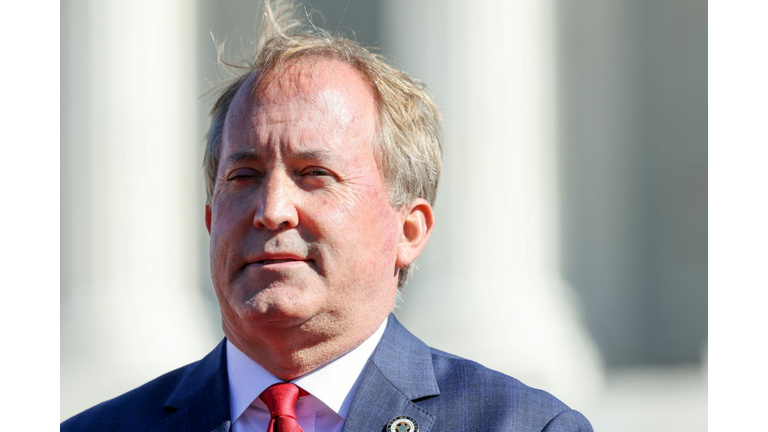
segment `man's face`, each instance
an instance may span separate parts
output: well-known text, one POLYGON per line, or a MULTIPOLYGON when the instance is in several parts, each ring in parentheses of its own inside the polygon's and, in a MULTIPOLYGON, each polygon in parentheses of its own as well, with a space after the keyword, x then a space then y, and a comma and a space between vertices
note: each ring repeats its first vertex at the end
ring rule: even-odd
POLYGON ((380 323, 392 308, 397 284, 398 242, 402 236, 404 213, 391 208, 386 187, 375 159, 373 141, 376 131, 376 107, 372 91, 353 67, 334 61, 321 61, 316 64, 301 63, 289 67, 278 81, 253 98, 247 82, 234 99, 226 119, 217 177, 212 202, 206 209, 206 220, 211 237, 211 264, 212 276, 222 311, 225 332, 230 339, 267 328, 300 328, 311 333, 324 332, 332 335, 355 330, 361 322, 380 323))

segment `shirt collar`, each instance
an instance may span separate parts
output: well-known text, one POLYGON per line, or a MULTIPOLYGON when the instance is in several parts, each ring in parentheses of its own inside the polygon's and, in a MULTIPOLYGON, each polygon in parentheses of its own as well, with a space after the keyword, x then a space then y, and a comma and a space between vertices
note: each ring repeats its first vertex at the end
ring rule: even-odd
MULTIPOLYGON (((387 324, 386 318, 376 331, 361 344, 349 352, 327 364, 293 381, 343 418, 347 415, 362 371, 367 361, 381 339, 387 324)), ((226 358, 230 395, 230 408, 231 422, 235 422, 266 388, 282 381, 246 355, 227 339, 226 346, 227 354, 226 358)))

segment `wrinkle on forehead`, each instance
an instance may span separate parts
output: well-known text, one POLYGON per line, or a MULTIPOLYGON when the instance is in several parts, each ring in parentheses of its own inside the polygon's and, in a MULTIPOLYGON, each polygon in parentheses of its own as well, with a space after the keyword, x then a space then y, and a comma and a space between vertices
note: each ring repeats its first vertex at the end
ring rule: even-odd
POLYGON ((315 94, 315 102, 321 110, 328 112, 331 115, 341 124, 343 128, 347 129, 354 120, 355 114, 349 108, 345 101, 345 97, 339 90, 331 88, 327 88, 320 91, 315 94))
POLYGON ((286 103, 297 98, 315 105, 320 111, 324 111, 338 119, 345 128, 359 118, 364 119, 370 108, 374 108, 372 114, 377 118, 374 91, 361 72, 346 63, 331 59, 304 59, 285 66, 281 70, 267 78, 268 83, 263 82, 253 89, 252 98, 255 105, 278 104, 286 103), (350 106, 350 92, 357 103, 350 106))
POLYGON ((290 125, 297 121, 306 121, 320 116, 327 121, 304 124, 314 124, 318 131, 324 127, 346 130, 357 129, 369 136, 364 140, 372 143, 378 129, 378 110, 374 91, 362 73, 349 64, 336 60, 323 59, 318 61, 302 60, 283 67, 278 73, 263 77, 267 82, 258 83, 260 77, 253 75, 247 80, 233 100, 224 126, 224 142, 249 142, 254 145, 266 137, 257 137, 263 126, 285 123, 288 130, 295 132, 290 125), (305 114, 300 112, 316 110, 305 114))

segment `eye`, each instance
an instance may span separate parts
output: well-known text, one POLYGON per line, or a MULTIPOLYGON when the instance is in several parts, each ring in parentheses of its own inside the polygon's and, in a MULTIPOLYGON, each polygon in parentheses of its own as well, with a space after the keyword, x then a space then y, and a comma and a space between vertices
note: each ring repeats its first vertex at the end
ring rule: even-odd
POLYGON ((308 176, 312 177, 321 176, 333 176, 333 174, 328 170, 323 168, 317 167, 308 167, 302 171, 302 176, 308 176))
POLYGON ((259 175, 258 171, 248 168, 241 168, 233 171, 228 175, 227 180, 228 181, 244 180, 248 179, 255 178, 259 175))
POLYGON ((297 180, 302 187, 308 190, 311 190, 328 186, 339 181, 339 178, 334 171, 318 166, 308 166, 301 169, 297 174, 297 180))

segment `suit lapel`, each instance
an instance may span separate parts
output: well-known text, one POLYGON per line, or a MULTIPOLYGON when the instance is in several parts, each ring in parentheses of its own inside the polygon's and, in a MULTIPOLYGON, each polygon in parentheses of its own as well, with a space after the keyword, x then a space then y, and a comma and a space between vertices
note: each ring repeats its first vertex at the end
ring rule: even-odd
POLYGON ((422 408, 412 401, 438 395, 439 389, 435 378, 430 350, 427 346, 404 328, 393 315, 390 315, 388 324, 382 339, 364 369, 343 428, 342 432, 369 431, 382 431, 390 420, 399 416, 407 416, 417 421, 420 432, 428 432, 434 423, 436 417, 422 408))
MULTIPOLYGON (((342 432, 373 431, 383 431, 387 423, 395 417, 406 416, 416 420, 420 432, 429 432, 436 418, 413 401, 439 395, 439 389, 435 378, 430 349, 404 328, 394 316, 390 315, 386 330, 379 344, 365 366, 343 428, 342 432)), ((188 367, 176 388, 166 400, 165 409, 169 414, 165 421, 156 425, 151 431, 181 431, 196 430, 218 432, 229 432, 231 428, 225 343, 224 339, 214 350, 198 363, 188 367)))
POLYGON ((230 426, 229 388, 226 366, 225 338, 216 348, 198 363, 188 367, 180 381, 165 403, 165 410, 169 414, 165 421, 156 425, 151 431, 188 431, 193 430, 223 432, 229 432, 230 426))

